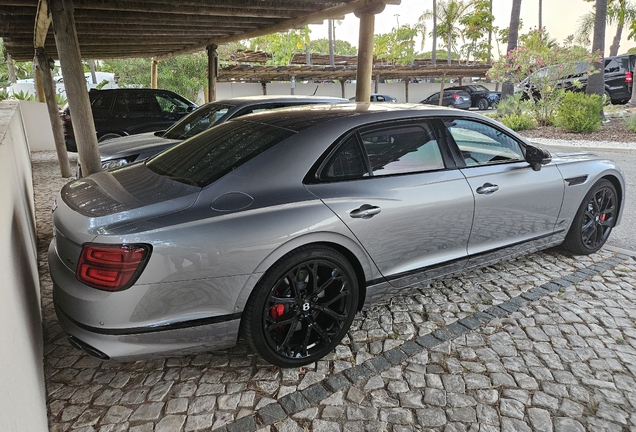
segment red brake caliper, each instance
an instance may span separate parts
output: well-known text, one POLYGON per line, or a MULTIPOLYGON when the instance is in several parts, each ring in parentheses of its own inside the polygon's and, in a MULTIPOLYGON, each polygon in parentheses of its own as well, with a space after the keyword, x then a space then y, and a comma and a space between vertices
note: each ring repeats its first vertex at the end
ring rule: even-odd
POLYGON ((603 214, 603 213, 599 215, 599 220, 602 222, 604 222, 606 218, 606 214, 603 214))
MULTIPOLYGON (((285 311, 285 306, 282 304, 276 304, 270 308, 270 312, 269 313, 272 318, 277 319, 284 315, 285 311)), ((284 326, 281 326, 276 328, 275 327, 274 331, 278 332, 282 331, 283 327, 284 326)))

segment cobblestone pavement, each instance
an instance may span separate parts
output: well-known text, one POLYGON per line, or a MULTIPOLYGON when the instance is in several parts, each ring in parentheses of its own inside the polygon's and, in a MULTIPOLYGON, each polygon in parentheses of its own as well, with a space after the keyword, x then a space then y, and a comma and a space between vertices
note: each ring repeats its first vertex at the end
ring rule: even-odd
POLYGON ((636 431, 636 261, 629 256, 606 250, 588 257, 572 257, 550 250, 439 281, 394 298, 393 302, 358 314, 346 339, 323 360, 300 369, 280 369, 267 364, 240 342, 234 349, 214 353, 125 363, 97 361, 69 345, 55 318, 45 252, 51 237, 50 212, 53 193, 62 186, 51 154, 34 154, 34 172, 40 258, 48 412, 51 431, 191 431, 200 430, 239 431, 422 431, 636 431))

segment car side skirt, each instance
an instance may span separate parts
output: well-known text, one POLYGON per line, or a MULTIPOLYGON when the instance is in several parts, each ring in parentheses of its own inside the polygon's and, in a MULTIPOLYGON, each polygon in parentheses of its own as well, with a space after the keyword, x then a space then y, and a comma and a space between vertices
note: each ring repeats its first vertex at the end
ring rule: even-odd
POLYGON ((468 270, 483 267, 497 262, 514 259, 521 256, 559 245, 565 240, 566 230, 562 229, 555 232, 511 245, 436 265, 392 276, 386 279, 371 281, 367 282, 367 296, 363 309, 367 309, 372 305, 388 301, 396 295, 400 294, 399 290, 407 289, 468 270))

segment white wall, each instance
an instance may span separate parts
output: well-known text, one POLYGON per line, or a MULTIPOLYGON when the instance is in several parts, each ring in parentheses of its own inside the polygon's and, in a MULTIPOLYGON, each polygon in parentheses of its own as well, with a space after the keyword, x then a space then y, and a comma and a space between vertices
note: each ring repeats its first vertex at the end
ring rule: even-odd
POLYGON ((19 101, 21 115, 28 145, 31 151, 55 150, 54 140, 50 120, 48 113, 47 105, 44 103, 28 101, 19 101))
MULTIPOLYGON (((262 95, 262 88, 260 83, 217 83, 217 99, 219 100, 242 96, 262 95)), ((342 97, 342 91, 340 83, 329 83, 325 84, 317 83, 296 83, 295 95, 310 95, 342 97)), ((411 83, 409 86, 409 95, 408 102, 413 103, 419 102, 433 93, 440 91, 440 83, 411 83)), ((378 87, 378 93, 390 95, 398 99, 398 102, 406 102, 405 83, 380 83, 378 87)), ((267 83, 267 95, 287 95, 291 94, 291 83, 267 83)), ((347 83, 345 86, 345 97, 348 98, 355 96, 355 83, 347 83)), ((495 89, 495 83, 487 84, 480 83, 493 90, 495 89)), ((445 86, 449 87, 457 84, 452 84, 446 83, 445 86)), ((376 87, 372 83, 372 93, 376 87)), ((199 99, 203 100, 202 92, 199 99)))
POLYGON ((35 220, 31 166, 27 140, 18 103, 14 101, 0 102, 0 194, 2 201, 0 208, 0 222, 4 227, 0 232, 0 273, 2 280, 0 287, 0 383, 0 432, 48 431, 43 366, 43 346, 37 258, 35 220))

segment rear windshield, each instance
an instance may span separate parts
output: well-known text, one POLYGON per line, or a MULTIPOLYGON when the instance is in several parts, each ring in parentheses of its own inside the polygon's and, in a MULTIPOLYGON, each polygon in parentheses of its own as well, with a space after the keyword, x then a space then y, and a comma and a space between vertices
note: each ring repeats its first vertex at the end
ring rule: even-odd
POLYGON ((147 166, 156 173, 184 183, 204 187, 261 153, 294 134, 296 132, 266 124, 256 123, 235 120, 221 124, 206 132, 189 139, 178 145, 164 152, 147 162, 147 166))
POLYGON ((162 137, 172 139, 179 139, 183 140, 194 136, 208 129, 219 122, 220 119, 225 116, 230 109, 234 107, 233 105, 216 103, 203 106, 185 117, 173 125, 162 137))

